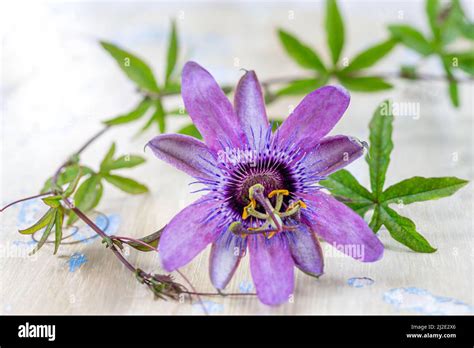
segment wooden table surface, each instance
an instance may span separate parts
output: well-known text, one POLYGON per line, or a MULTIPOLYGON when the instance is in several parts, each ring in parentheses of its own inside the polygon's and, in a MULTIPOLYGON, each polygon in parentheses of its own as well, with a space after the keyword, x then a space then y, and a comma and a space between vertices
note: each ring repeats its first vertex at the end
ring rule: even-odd
MULTIPOLYGON (((318 2, 284 3, 173 3, 160 2, 130 3, 59 2, 34 6, 27 14, 11 3, 10 14, 5 18, 8 30, 2 45, 0 199, 1 204, 36 193, 61 162, 88 137, 100 129, 100 121, 130 109, 138 100, 134 88, 97 44, 97 37, 113 41, 142 55, 162 77, 169 17, 177 18, 183 50, 181 60, 192 59, 206 67, 221 83, 236 83, 241 73, 238 68, 255 69, 261 78, 304 74, 282 51, 275 33, 277 27, 287 28, 317 48, 327 58, 322 20, 322 4, 318 2)), ((323 244, 326 260, 325 274, 318 281, 297 271, 294 301, 275 308, 264 306, 254 297, 204 297, 204 304, 210 314, 431 314, 474 313, 473 274, 473 192, 471 183, 452 197, 395 208, 416 222, 418 229, 438 250, 435 254, 418 254, 393 241, 384 228, 378 233, 386 248, 384 258, 375 264, 363 264, 342 255, 323 244)), ((0 314, 203 314, 203 309, 197 302, 187 303, 156 301, 148 289, 137 281, 100 242, 87 228, 82 227, 67 240, 75 243, 63 245, 56 256, 52 255, 52 245, 47 245, 34 256, 26 256, 35 243, 29 237, 18 234, 17 229, 28 225, 45 209, 37 200, 14 206, 0 216, 0 314)), ((410 176, 455 176, 469 180, 473 179, 473 84, 463 84, 460 90, 462 106, 457 110, 450 106, 444 82, 416 82, 394 81, 396 87, 388 92, 372 94, 353 93, 350 108, 332 134, 350 134, 367 140, 367 125, 377 104, 389 97, 398 102, 415 102, 421 108, 418 117, 396 117, 394 124, 394 148, 387 177, 387 186, 410 176)), ((125 174, 148 184, 151 193, 139 196, 128 196, 110 186, 106 186, 103 200, 93 216, 99 224, 108 224, 107 233, 140 237, 160 228, 181 209, 198 197, 190 192, 188 184, 192 179, 153 157, 150 152, 145 152, 148 163, 125 174)), ((422 1, 363 2, 345 1, 340 5, 347 18, 347 45, 344 54, 349 56, 386 37, 385 23, 396 22, 400 10, 405 14, 405 21, 426 28, 422 1)), ((156 132, 151 130, 139 137, 133 137, 141 124, 115 128, 84 153, 83 162, 96 168, 112 140, 116 140, 119 153, 142 153, 143 146, 156 132)), ((208 276, 208 253, 207 249, 182 270, 199 291, 213 291, 208 276)), ((241 264, 229 286, 228 292, 254 292, 247 257, 241 264)), ((398 47, 390 57, 377 66, 376 71, 394 71, 401 62, 415 62, 418 57, 398 47)), ((144 270, 161 272, 157 255, 132 252, 126 258, 144 270)), ((270 106, 269 115, 283 117, 301 98, 284 98, 270 106)), ((349 166, 349 170, 364 184, 368 185, 368 168, 362 158, 349 166)), ((429 59, 422 63, 422 70, 441 74, 437 61, 429 59)), ((177 117, 169 120, 170 132, 179 129, 186 121, 177 117)), ((167 107, 179 106, 180 98, 167 100, 167 107)))

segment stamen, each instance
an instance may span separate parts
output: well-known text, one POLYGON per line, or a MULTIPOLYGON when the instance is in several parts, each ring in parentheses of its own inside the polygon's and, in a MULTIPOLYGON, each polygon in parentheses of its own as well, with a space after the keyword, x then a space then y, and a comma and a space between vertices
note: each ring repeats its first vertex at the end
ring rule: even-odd
POLYGON ((271 191, 268 195, 268 198, 272 198, 274 196, 279 194, 284 195, 284 196, 289 195, 289 191, 285 189, 278 189, 280 190, 275 190, 271 191))
POLYGON ((249 188, 250 203, 243 208, 242 219, 244 220, 251 216, 265 221, 260 227, 251 227, 246 230, 239 221, 234 222, 229 226, 229 230, 234 234, 244 237, 250 234, 263 234, 269 239, 280 232, 287 231, 292 231, 296 229, 298 225, 285 225, 282 218, 293 217, 298 221, 299 211, 307 207, 303 201, 299 200, 288 205, 286 212, 280 212, 283 204, 283 197, 290 194, 288 190, 273 190, 268 196, 268 198, 264 196, 265 187, 260 184, 256 184, 249 188), (256 210, 257 202, 264 208, 265 214, 256 210), (274 208, 269 199, 276 196, 276 202, 274 208))

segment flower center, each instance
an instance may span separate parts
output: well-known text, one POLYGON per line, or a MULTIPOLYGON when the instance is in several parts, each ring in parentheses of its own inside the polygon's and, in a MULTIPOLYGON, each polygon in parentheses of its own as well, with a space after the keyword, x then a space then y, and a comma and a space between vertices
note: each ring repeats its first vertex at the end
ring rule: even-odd
POLYGON ((243 181, 241 186, 239 195, 241 203, 246 205, 250 203, 249 192, 254 185, 259 184, 264 187, 264 194, 268 195, 272 191, 280 189, 284 189, 284 181, 279 173, 266 173, 262 174, 258 174, 249 177, 243 181))
POLYGON ((294 180, 290 170, 286 167, 284 163, 274 159, 264 158, 260 158, 254 162, 241 163, 229 169, 229 175, 225 187, 225 194, 230 205, 235 212, 240 215, 242 209, 250 203, 249 191, 254 186, 258 184, 264 188, 263 195, 268 195, 273 191, 286 189, 294 193, 294 180))
POLYGON ((287 231, 292 231, 296 229, 298 225, 284 223, 285 220, 294 220, 299 221, 299 213, 301 208, 306 208, 305 202, 300 201, 292 202, 285 208, 287 209, 282 212, 284 197, 289 195, 289 191, 284 189, 274 190, 270 192, 266 197, 265 192, 265 187, 260 184, 255 184, 249 188, 249 195, 250 203, 243 209, 242 218, 244 220, 251 216, 259 220, 263 220, 260 227, 250 228, 244 228, 240 221, 236 221, 230 225, 229 230, 233 233, 245 238, 248 234, 263 234, 269 239, 277 233, 287 231), (265 211, 263 212, 257 210, 257 204, 265 211), (273 205, 270 199, 275 196, 273 205))

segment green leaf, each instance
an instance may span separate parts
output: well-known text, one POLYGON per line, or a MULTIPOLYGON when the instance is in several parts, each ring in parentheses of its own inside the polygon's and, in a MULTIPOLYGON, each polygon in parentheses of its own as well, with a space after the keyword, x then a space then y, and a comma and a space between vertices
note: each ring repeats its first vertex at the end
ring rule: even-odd
POLYGON ((296 37, 280 28, 277 34, 279 34, 279 38, 282 44, 289 56, 303 68, 313 69, 320 72, 325 73, 326 69, 323 64, 317 53, 308 46, 298 40, 296 37))
POLYGON ((369 125, 370 133, 370 146, 366 159, 369 165, 371 186, 374 197, 376 200, 382 195, 386 172, 390 161, 390 155, 393 148, 392 136, 393 124, 392 106, 390 101, 385 101, 379 105, 369 125))
POLYGON ((381 205, 380 214, 381 219, 393 238, 402 244, 417 252, 427 253, 431 253, 436 251, 424 237, 416 231, 416 225, 409 219, 400 215, 389 207, 381 205))
MULTIPOLYGON (((90 211, 98 205, 102 196, 103 192, 103 187, 100 176, 93 174, 81 184, 77 190, 74 196, 74 203, 77 208, 84 212, 90 211)), ((77 215, 71 211, 66 225, 71 226, 77 219, 77 215)))
POLYGON ((316 78, 297 80, 290 82, 289 84, 278 91, 276 93, 277 96, 292 95, 305 95, 324 85, 328 80, 328 75, 325 75, 319 78, 316 78))
MULTIPOLYGON (((153 248, 157 248, 162 232, 165 229, 163 228, 158 231, 152 234, 139 239, 141 241, 153 247, 153 248)), ((155 251, 155 250, 140 243, 132 241, 124 241, 125 243, 134 248, 140 251, 147 252, 151 251, 155 251)))
POLYGON ((454 68, 459 68, 461 69, 467 73, 474 76, 474 51, 466 51, 468 52, 464 52, 450 53, 446 55, 446 59, 449 59, 450 63, 450 65, 454 68))
POLYGON ((330 50, 331 55, 333 64, 336 65, 339 59, 344 43, 344 27, 342 18, 338 8, 336 0, 326 0, 326 15, 325 24, 327 39, 328 46, 330 50))
POLYGON ((179 83, 172 81, 168 81, 168 83, 164 88, 162 91, 163 95, 170 94, 180 94, 181 92, 181 86, 179 83))
POLYGON ((148 188, 144 185, 132 179, 126 177, 115 175, 108 174, 104 175, 104 179, 113 185, 125 192, 132 194, 139 194, 143 193, 148 192, 148 188))
POLYGON ((131 111, 127 113, 105 121, 103 123, 110 126, 123 124, 127 123, 132 122, 139 119, 146 114, 151 105, 151 99, 145 98, 131 111))
POLYGON ((472 24, 469 20, 465 15, 461 5, 458 0, 452 0, 450 4, 442 12, 442 19, 440 24, 441 36, 441 40, 444 45, 446 45, 452 42, 461 35, 465 36, 467 38, 472 40, 474 34, 466 32, 466 30, 471 24, 471 31, 472 29, 472 24))
POLYGON ((377 204, 375 207, 369 226, 372 230, 375 233, 379 232, 378 231, 381 227, 383 223, 381 217, 381 209, 380 205, 377 204))
POLYGON ((144 163, 145 159, 143 157, 136 155, 124 155, 111 162, 106 168, 104 168, 107 172, 112 170, 135 167, 144 163))
POLYGON ((448 89, 449 87, 449 95, 452 103, 454 107, 459 107, 460 104, 459 99, 458 86, 456 81, 455 80, 451 80, 450 79, 448 89))
POLYGON ((388 28, 391 33, 392 37, 399 40, 406 46, 416 51, 422 55, 425 56, 429 55, 433 53, 433 49, 431 45, 425 37, 416 29, 410 26, 406 25, 390 25, 388 28))
MULTIPOLYGON (((81 175, 89 174, 93 172, 89 167, 74 165, 65 168, 60 174, 57 181, 58 186, 62 186, 73 181, 79 173, 79 169, 81 171, 81 175)), ((45 183, 41 191, 41 194, 52 190, 52 183, 53 177, 50 177, 45 183)))
POLYGON ((187 135, 192 136, 198 139, 202 139, 202 136, 194 124, 190 124, 183 127, 179 130, 178 129, 178 133, 187 135))
POLYGON ((100 171, 107 171, 106 168, 113 162, 113 158, 115 154, 116 148, 115 142, 113 142, 110 147, 108 151, 102 161, 100 165, 100 171))
MULTIPOLYGON (((349 207, 355 212, 363 218, 368 211, 372 209, 376 206, 374 203, 369 204, 367 203, 355 203, 345 202, 341 200, 341 202, 345 203, 348 207, 349 207)), ((337 199, 338 199, 338 197, 334 197, 337 199)))
POLYGON ((57 211, 55 219, 55 244, 54 253, 52 254, 56 254, 58 250, 62 240, 63 228, 64 211, 62 207, 57 211))
POLYGON ((55 195, 57 196, 52 196, 46 197, 42 199, 45 204, 52 208, 57 208, 62 205, 61 204, 62 196, 60 195, 55 195))
POLYGON ((344 86, 350 90, 354 91, 369 92, 376 92, 384 90, 390 89, 394 86, 379 77, 363 76, 360 77, 356 76, 347 76, 339 74, 338 77, 340 81, 344 86))
POLYGON ((449 95, 452 103, 454 107, 459 107, 459 98, 457 82, 452 72, 451 63, 448 57, 442 57, 442 63, 449 81, 448 88, 449 95))
POLYGON ((102 47, 115 59, 119 66, 126 75, 141 88, 148 91, 156 92, 159 90, 154 76, 149 66, 142 60, 136 56, 111 43, 100 41, 102 47))
POLYGON ((34 254, 44 245, 47 240, 56 221, 57 210, 53 208, 51 218, 45 229, 41 238, 36 246, 29 254, 29 255, 33 255, 34 254))
POLYGON ((426 5, 425 7, 428 18, 429 23, 435 40, 439 41, 441 37, 440 27, 440 23, 438 23, 438 16, 440 11, 439 2, 438 0, 428 0, 426 1, 426 5))
POLYGON ((157 122, 159 129, 160 133, 165 133, 166 130, 165 115, 164 109, 161 100, 159 100, 159 99, 155 101, 155 104, 156 108, 153 116, 154 118, 157 122))
POLYGON ((372 194, 364 187, 360 184, 354 176, 348 171, 343 168, 327 177, 327 179, 318 182, 330 190, 331 194, 344 197, 348 199, 353 203, 362 203, 373 204, 372 198, 372 194))
POLYGON ((367 68, 372 66, 388 54, 393 48, 397 43, 397 41, 393 39, 389 39, 389 40, 371 47, 368 49, 360 53, 355 57, 353 58, 351 62, 347 67, 342 70, 344 73, 356 71, 367 68))
MULTIPOLYGON (((79 169, 76 176, 70 183, 62 195, 67 198, 68 197, 72 195, 76 189, 81 177, 82 177, 84 170, 83 172, 83 167, 79 167, 79 169)), ((89 173, 93 173, 91 169, 89 173)))
POLYGON ((414 177, 404 180, 387 188, 380 198, 386 204, 395 203, 410 204, 410 203, 437 199, 449 196, 453 194, 468 183, 468 181, 453 177, 426 178, 422 177, 414 177))
POLYGON ((19 231, 20 234, 30 235, 40 230, 49 224, 52 219, 53 219, 55 210, 52 208, 50 208, 36 223, 29 227, 25 229, 19 231))
POLYGON ((175 21, 172 21, 171 28, 171 30, 169 38, 169 44, 167 54, 166 76, 165 85, 168 85, 171 76, 175 68, 178 54, 178 41, 175 21))
POLYGON ((278 128, 284 121, 284 119, 276 119, 274 118, 270 120, 272 128, 272 132, 275 132, 278 128))

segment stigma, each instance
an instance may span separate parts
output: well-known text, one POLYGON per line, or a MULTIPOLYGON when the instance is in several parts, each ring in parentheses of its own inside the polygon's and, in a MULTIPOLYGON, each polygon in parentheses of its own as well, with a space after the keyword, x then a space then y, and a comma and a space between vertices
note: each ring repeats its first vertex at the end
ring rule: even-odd
POLYGON ((282 232, 295 230, 298 226, 294 224, 288 225, 283 222, 288 219, 299 221, 300 210, 306 208, 306 204, 300 200, 291 202, 288 204, 284 204, 285 197, 290 195, 289 190, 283 189, 272 190, 266 197, 265 194, 265 187, 261 184, 255 184, 249 188, 248 196, 250 203, 243 208, 242 219, 245 220, 251 217, 261 221, 261 226, 254 228, 245 228, 240 221, 235 221, 229 226, 229 230, 234 234, 243 237, 253 234, 262 234, 269 239, 278 233, 282 232))

